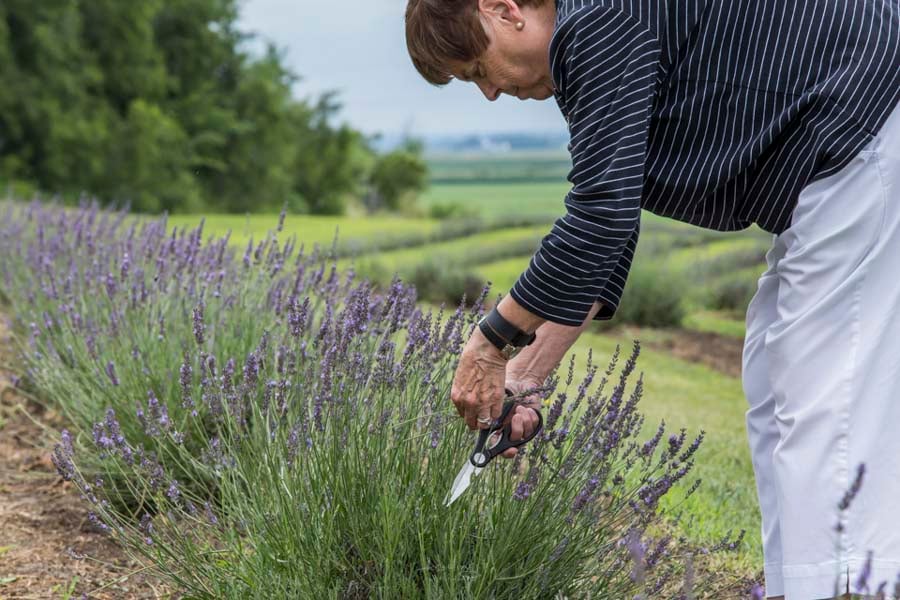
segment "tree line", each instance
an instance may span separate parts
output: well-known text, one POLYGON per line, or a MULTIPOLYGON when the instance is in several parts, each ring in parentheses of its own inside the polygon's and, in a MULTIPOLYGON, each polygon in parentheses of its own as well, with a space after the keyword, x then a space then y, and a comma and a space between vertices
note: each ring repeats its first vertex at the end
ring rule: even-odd
POLYGON ((126 204, 141 212, 214 210, 228 212, 269 211, 287 204, 293 213, 341 214, 349 198, 360 198, 367 209, 396 208, 408 192, 424 188, 427 172, 421 158, 421 147, 413 143, 386 155, 377 155, 370 138, 348 126, 334 124, 340 107, 333 94, 302 100, 292 97, 291 86, 297 79, 271 44, 262 56, 251 56, 245 49, 249 35, 237 29, 237 0, 3 0, 0 4, 0 181, 33 187, 73 198, 85 192, 107 203, 126 204))

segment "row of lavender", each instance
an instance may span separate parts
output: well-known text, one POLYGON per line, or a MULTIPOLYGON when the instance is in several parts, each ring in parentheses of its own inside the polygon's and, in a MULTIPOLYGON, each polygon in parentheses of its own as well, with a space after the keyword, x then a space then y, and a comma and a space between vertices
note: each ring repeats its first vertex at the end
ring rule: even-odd
MULTIPOLYGON (((225 238, 204 240, 202 227, 168 231, 165 219, 146 221, 84 205, 80 210, 9 202, 0 207, 0 290, 16 325, 24 370, 19 385, 61 410, 71 424, 53 453, 58 470, 81 490, 95 523, 178 587, 196 597, 551 597, 681 597, 686 585, 697 593, 723 583, 685 578, 684 539, 674 539, 660 514, 659 499, 678 485, 689 494, 699 483, 686 481, 703 434, 690 443, 684 431, 666 438, 662 424, 651 440, 639 441, 641 381, 626 389, 638 355, 638 345, 616 376, 617 355, 603 372, 589 360, 585 380, 575 383, 572 362, 565 378, 555 374, 540 392, 548 407, 544 432, 514 461, 495 461, 451 509, 441 503, 473 440, 449 405, 449 383, 463 342, 475 326, 488 290, 470 307, 462 305, 451 314, 424 312, 415 305, 415 290, 398 281, 382 292, 348 272, 340 274, 327 254, 278 240, 283 220, 269 237, 236 253, 225 238)), ((738 542, 724 541, 702 553, 733 549, 738 542)))

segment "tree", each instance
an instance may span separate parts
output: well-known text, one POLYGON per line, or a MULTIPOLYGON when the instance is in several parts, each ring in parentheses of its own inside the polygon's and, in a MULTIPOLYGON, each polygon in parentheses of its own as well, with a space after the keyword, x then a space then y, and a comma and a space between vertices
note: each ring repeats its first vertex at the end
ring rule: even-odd
POLYGON ((378 157, 370 177, 370 181, 373 193, 369 195, 368 208, 372 210, 383 208, 394 211, 401 210, 408 207, 415 195, 425 190, 427 186, 428 176, 427 167, 421 157, 416 151, 421 145, 403 147, 378 157))
POLYGON ((278 209, 287 201, 294 211, 342 213, 347 195, 358 193, 365 180, 371 153, 362 135, 349 127, 332 125, 339 107, 331 93, 311 102, 292 99, 291 86, 298 78, 284 66, 282 57, 271 46, 263 57, 251 58, 241 47, 249 37, 236 29, 237 0, 40 0, 4 0, 0 5, 0 180, 24 182, 75 199, 83 190, 106 202, 128 202, 139 211, 212 209, 237 212, 278 209))
POLYGON ((342 214, 345 210, 345 196, 351 193, 358 193, 365 174, 365 156, 369 151, 361 134, 345 125, 335 128, 329 124, 340 108, 332 93, 326 93, 313 108, 297 107, 294 113, 296 117, 295 126, 297 149, 295 161, 295 188, 308 211, 314 214, 342 214))

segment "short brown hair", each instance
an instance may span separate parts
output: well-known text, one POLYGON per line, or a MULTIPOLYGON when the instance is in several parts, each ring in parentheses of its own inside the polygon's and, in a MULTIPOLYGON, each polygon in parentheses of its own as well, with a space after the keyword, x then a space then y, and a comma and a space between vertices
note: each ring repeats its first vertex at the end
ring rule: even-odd
MULTIPOLYGON (((409 0, 406 11, 406 38, 409 54, 416 69, 426 80, 435 85, 445 85, 453 78, 447 65, 451 62, 469 62, 478 58, 487 48, 489 41, 477 14, 478 0, 409 0)), ((515 0, 518 6, 540 6, 547 0, 515 0)))

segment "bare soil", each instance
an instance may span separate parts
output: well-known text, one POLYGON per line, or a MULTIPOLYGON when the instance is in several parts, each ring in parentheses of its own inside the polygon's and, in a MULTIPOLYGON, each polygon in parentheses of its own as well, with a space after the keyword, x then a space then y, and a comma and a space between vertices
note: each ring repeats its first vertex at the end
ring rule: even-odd
MULTIPOLYGON (((0 368, 0 599, 45 599, 54 598, 141 599, 166 597, 166 589, 140 565, 128 559, 120 547, 89 522, 85 505, 72 485, 57 474, 50 458, 51 432, 61 430, 65 425, 59 416, 17 393, 11 383, 12 375, 0 368)), ((7 363, 10 357, 4 319, 0 314, 0 364, 7 363)))
POLYGON ((644 330, 637 327, 621 327, 610 331, 610 333, 627 339, 639 339, 644 347, 668 353, 682 360, 702 364, 727 375, 738 378, 741 376, 743 339, 706 332, 676 329, 668 330, 652 330, 648 335, 644 335, 644 330))

